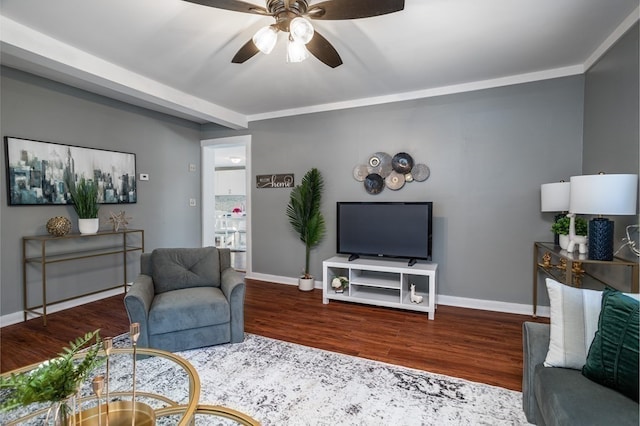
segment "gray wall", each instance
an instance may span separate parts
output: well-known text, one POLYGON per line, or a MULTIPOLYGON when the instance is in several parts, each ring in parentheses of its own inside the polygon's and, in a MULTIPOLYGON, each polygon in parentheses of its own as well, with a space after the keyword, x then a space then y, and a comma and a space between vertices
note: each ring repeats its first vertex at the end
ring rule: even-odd
MULTIPOLYGON (((188 163, 200 164, 200 125, 152 112, 75 89, 8 68, 2 68, 1 85, 2 95, 1 116, 1 135, 136 153, 138 173, 142 172, 150 174, 150 181, 138 183, 138 203, 126 205, 103 205, 99 216, 108 218, 111 211, 125 210, 128 216, 133 216, 129 228, 144 228, 147 252, 156 247, 195 246, 200 244, 200 208, 188 208, 188 198, 200 196, 200 172, 188 172, 188 163)), ((70 206, 45 206, 11 207, 7 205, 6 183, 3 177, 0 200, 1 264, 1 315, 22 311, 21 237, 46 233, 45 224, 50 217, 61 215, 69 217, 76 227, 77 216, 70 206)), ((50 276, 49 284, 52 299, 107 287, 122 282, 119 257, 112 256, 49 266, 50 276)), ((29 268, 30 293, 39 294, 40 285, 38 269, 29 268)), ((133 279, 139 270, 137 255, 131 257, 129 268, 129 280, 133 279)), ((109 227, 106 220, 102 220, 103 226, 109 227)), ((2 148, 2 168, 5 161, 2 148)))
MULTIPOLYGON (((583 155, 583 174, 595 174, 601 171, 608 173, 638 173, 640 152, 639 125, 640 110, 639 105, 639 49, 639 27, 637 22, 597 63, 588 70, 585 77, 585 109, 583 155)), ((614 250, 618 248, 627 225, 638 223, 638 216, 613 216, 609 218, 615 221, 615 245, 614 250)), ((636 259, 627 248, 619 253, 630 259, 636 259)))
MULTIPOLYGON (((326 181, 324 208, 329 231, 324 241, 312 254, 312 273, 321 278, 321 261, 335 254, 335 202, 345 200, 429 200, 434 202, 434 260, 440 264, 439 295, 531 304, 531 271, 532 241, 551 239, 549 228, 554 215, 539 212, 539 185, 600 169, 602 157, 632 173, 638 170, 637 102, 622 124, 613 124, 617 134, 624 133, 619 146, 606 145, 606 158, 599 153, 602 139, 593 128, 610 135, 610 124, 627 106, 617 98, 603 106, 608 88, 625 74, 626 95, 637 96, 637 27, 634 46, 620 43, 635 59, 635 71, 627 69, 624 51, 616 61, 618 45, 587 74, 586 95, 584 77, 578 76, 428 99, 254 122, 246 133, 252 134, 252 174, 294 172, 298 182, 308 169, 318 166, 326 181), (411 183, 399 191, 370 196, 352 176, 352 169, 375 151, 406 152, 430 167, 432 176, 424 183, 411 183), (610 118, 595 126, 595 119, 606 113, 610 118), (596 88, 604 85, 603 94, 596 96, 596 88)), ((138 182, 139 202, 123 207, 134 219, 131 226, 146 229, 147 251, 159 246, 196 246, 200 244, 200 209, 187 207, 189 197, 199 198, 200 172, 188 173, 187 163, 200 164, 199 140, 239 134, 212 126, 202 126, 137 108, 10 69, 2 68, 2 136, 8 135, 137 153, 137 171, 151 174, 150 182, 138 182)), ((284 213, 290 191, 258 189, 252 189, 253 272, 295 278, 304 266, 302 245, 290 229, 284 213)), ((47 218, 58 215, 76 216, 69 207, 8 207, 4 188, 0 193, 2 315, 21 310, 20 237, 43 233, 47 218)), ((93 284, 93 264, 83 272, 72 268, 59 272, 64 285, 86 289, 93 284)), ((137 273, 137 264, 133 262, 131 274, 137 273)))
MULTIPOLYGON (((532 241, 551 240, 550 226, 554 215, 540 213, 539 192, 541 184, 565 179, 581 171, 583 99, 583 78, 578 76, 449 96, 361 108, 261 121, 251 124, 253 174, 262 174, 294 172, 297 183, 308 169, 317 166, 325 178, 326 188, 323 207, 329 231, 323 243, 312 252, 312 273, 320 280, 322 260, 335 255, 335 202, 340 201, 413 201, 428 200, 434 202, 434 261, 439 264, 439 294, 444 295, 519 303, 531 303, 532 241), (431 177, 425 182, 408 184, 398 191, 385 190, 377 196, 368 195, 352 175, 353 166, 364 162, 375 151, 410 153, 416 161, 425 163, 431 168, 431 177)), ((290 190, 254 189, 252 193, 253 223, 252 222, 253 272, 292 277, 300 275, 304 260, 302 245, 291 230, 284 214, 290 190)), ((228 136, 231 132, 205 131, 204 138, 228 136)))

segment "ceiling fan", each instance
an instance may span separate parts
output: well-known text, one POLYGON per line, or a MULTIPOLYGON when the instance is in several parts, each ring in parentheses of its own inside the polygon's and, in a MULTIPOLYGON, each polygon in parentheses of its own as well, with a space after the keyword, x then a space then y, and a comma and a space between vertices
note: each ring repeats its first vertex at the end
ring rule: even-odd
POLYGON ((372 17, 404 10, 404 0, 326 0, 310 5, 308 0, 266 0, 266 8, 238 0, 183 0, 193 3, 220 9, 268 16, 272 16, 276 22, 259 30, 248 42, 243 45, 232 59, 232 63, 243 63, 261 51, 268 54, 276 44, 278 32, 288 32, 287 62, 299 62, 305 59, 309 52, 328 66, 335 68, 343 63, 338 53, 328 40, 315 31, 309 20, 345 20, 372 17))

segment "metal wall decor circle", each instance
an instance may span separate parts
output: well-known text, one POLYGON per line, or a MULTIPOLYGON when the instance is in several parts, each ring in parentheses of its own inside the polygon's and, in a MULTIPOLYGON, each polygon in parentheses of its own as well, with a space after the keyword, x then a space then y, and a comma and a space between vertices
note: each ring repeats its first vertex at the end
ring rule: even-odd
POLYGON ((405 182, 405 175, 399 173, 395 171, 392 171, 389 176, 385 179, 385 183, 388 188, 392 190, 399 190, 404 186, 405 182))
POLYGON ((400 152, 395 155, 392 160, 392 169, 399 173, 404 174, 411 172, 414 163, 412 156, 404 152, 400 152))
POLYGON ((384 152, 375 152, 366 159, 365 163, 356 165, 353 170, 353 176, 356 181, 363 182, 366 192, 373 195, 380 193, 385 186, 392 190, 398 190, 404 187, 406 183, 413 182, 420 182, 426 180, 430 174, 429 168, 424 163, 415 164, 411 155, 405 152, 399 152, 392 157, 392 156, 384 152))
POLYGON ((366 177, 369 173, 367 165, 361 164, 354 167, 353 174, 354 179, 361 182, 365 180, 366 177))
POLYGON ((380 193, 384 188, 384 179, 378 174, 373 173, 368 175, 367 175, 364 181, 364 186, 366 191, 370 194, 374 195, 380 193))

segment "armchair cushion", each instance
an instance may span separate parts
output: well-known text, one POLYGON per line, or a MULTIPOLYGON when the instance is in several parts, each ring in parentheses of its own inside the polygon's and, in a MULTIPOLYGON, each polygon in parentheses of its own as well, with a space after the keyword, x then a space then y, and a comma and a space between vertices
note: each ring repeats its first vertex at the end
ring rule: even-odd
POLYGON ((170 333, 175 331, 191 329, 227 323, 230 321, 231 316, 229 303, 220 289, 213 287, 196 287, 170 291, 155 295, 149 317, 149 331, 151 335, 170 333))
POLYGON ((156 249, 152 252, 151 259, 153 280, 157 294, 184 288, 220 286, 220 260, 216 249, 212 247, 204 248, 156 249))

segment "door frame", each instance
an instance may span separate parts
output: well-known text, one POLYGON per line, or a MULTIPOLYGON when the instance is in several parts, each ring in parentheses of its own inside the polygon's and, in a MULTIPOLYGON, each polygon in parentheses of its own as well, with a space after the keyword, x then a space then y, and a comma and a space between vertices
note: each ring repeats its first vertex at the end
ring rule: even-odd
POLYGON ((201 213, 202 217, 201 222, 202 236, 201 238, 203 246, 215 246, 215 198, 210 196, 215 193, 215 149, 232 146, 244 146, 246 158, 245 167, 246 177, 245 182, 246 188, 246 273, 250 274, 252 270, 251 242, 252 238, 251 225, 252 210, 251 205, 251 191, 252 187, 251 183, 251 135, 243 135, 237 136, 201 140, 201 186, 202 190, 201 199, 201 213))

